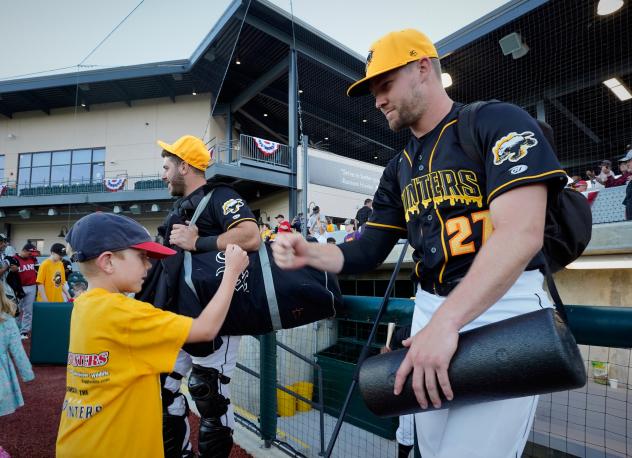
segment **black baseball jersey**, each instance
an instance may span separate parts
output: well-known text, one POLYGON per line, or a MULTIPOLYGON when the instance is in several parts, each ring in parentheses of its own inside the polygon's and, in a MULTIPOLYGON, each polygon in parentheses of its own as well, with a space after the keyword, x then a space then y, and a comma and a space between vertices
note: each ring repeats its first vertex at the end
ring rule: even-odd
POLYGON ((535 120, 519 107, 504 102, 485 105, 477 114, 476 139, 484 152, 485 165, 473 162, 460 147, 456 125, 461 104, 455 104, 449 114, 430 132, 420 138, 412 137, 404 150, 392 159, 386 167, 373 201, 373 212, 367 226, 372 228, 407 233, 409 241, 414 250, 415 271, 413 276, 439 284, 455 281, 464 277, 479 249, 492 232, 489 204, 494 198, 516 187, 537 182, 548 182, 550 192, 559 192, 566 183, 566 175, 535 120))
POLYGON ((165 224, 165 242, 169 241, 169 233, 173 224, 180 223, 191 219, 197 206, 204 196, 214 188, 213 194, 205 210, 201 215, 196 224, 200 236, 218 236, 240 223, 246 221, 252 221, 256 223, 255 217, 245 201, 232 187, 224 185, 204 185, 187 196, 180 199, 175 203, 172 212, 167 218, 165 224))

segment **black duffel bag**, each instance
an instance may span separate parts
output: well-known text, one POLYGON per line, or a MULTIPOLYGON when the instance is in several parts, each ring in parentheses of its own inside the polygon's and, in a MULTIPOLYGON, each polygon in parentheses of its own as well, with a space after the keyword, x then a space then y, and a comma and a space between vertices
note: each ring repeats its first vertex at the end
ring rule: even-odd
MULTIPOLYGON (((342 297, 336 276, 307 267, 290 271, 281 270, 273 261, 270 245, 262 242, 259 251, 248 253, 250 261, 246 270, 241 274, 235 289, 229 310, 219 335, 260 335, 276 330, 293 328, 334 316, 342 305, 342 297)), ((193 253, 186 251, 184 255, 177 296, 178 313, 186 316, 197 317, 219 288, 225 268, 224 252, 220 251, 193 253)), ((185 344, 184 350, 195 356, 205 356, 214 350, 212 343, 185 344)), ((190 224, 194 224, 197 218, 210 199, 211 191, 198 205, 190 224)))

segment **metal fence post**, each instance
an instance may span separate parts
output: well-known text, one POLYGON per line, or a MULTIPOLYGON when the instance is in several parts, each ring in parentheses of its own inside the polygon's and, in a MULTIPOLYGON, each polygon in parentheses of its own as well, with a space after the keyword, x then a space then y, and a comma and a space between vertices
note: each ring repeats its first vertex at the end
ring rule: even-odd
POLYGON ((276 438, 277 420, 277 406, 276 385, 277 381, 276 364, 276 332, 271 332, 260 337, 260 371, 261 375, 260 382, 260 424, 261 436, 264 441, 265 448, 269 448, 276 438))

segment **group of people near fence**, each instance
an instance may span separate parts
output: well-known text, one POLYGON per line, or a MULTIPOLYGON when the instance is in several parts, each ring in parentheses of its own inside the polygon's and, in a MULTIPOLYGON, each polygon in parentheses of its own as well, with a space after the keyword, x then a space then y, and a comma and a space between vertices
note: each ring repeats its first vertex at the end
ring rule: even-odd
MULTIPOLYGON (((447 369, 459 343, 459 332, 553 305, 542 287, 542 265, 534 259, 542 246, 547 201, 566 185, 566 176, 537 123, 524 111, 509 103, 491 103, 480 111, 475 133, 486 151, 485 163, 477 164, 462 153, 455 126, 463 105, 452 101, 441 84, 441 65, 434 44, 422 33, 413 29, 390 33, 374 43, 367 57, 366 76, 349 87, 349 96, 371 95, 392 130, 410 129, 411 137, 405 148, 388 162, 372 202, 367 201, 356 217, 365 227, 352 244, 309 243, 300 235, 284 229, 288 220, 281 220, 272 248, 275 263, 284 270, 309 266, 324 272, 356 274, 369 271, 382 263, 399 239, 407 237, 414 251, 416 293, 412 329, 400 344, 409 350, 394 380, 396 395, 410 376, 420 412, 413 417, 422 457, 520 457, 527 440, 539 397, 532 396, 424 412, 454 398, 447 369)), ((158 141, 163 159, 163 179, 177 200, 159 231, 165 244, 158 244, 136 221, 121 215, 94 212, 75 223, 66 237, 90 289, 75 301, 71 322, 66 391, 56 445, 57 457, 102 456, 194 456, 187 419, 190 407, 180 388, 183 378, 188 377, 188 392, 200 415, 198 454, 203 457, 224 457, 230 454, 234 421, 228 388, 237 357, 239 338, 219 335, 235 289, 243 286, 249 251, 256 251, 262 242, 255 216, 244 199, 229 185, 207 183, 204 173, 211 159, 203 141, 188 134, 171 144, 158 141), (183 253, 221 251, 224 262, 220 286, 197 319, 179 315, 174 271, 179 275, 183 253)), ((311 228, 328 224, 316 206, 306 223, 311 228)), ((410 453, 408 439, 401 453, 410 453)), ((32 375, 23 367, 26 380, 32 375)))

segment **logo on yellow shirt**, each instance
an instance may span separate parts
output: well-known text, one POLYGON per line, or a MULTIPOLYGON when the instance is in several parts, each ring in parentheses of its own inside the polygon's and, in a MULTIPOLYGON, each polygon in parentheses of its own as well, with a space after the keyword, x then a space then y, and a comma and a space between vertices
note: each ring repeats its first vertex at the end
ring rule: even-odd
POLYGON ((97 354, 83 354, 68 352, 68 359, 67 363, 69 366, 85 368, 95 367, 99 367, 107 365, 109 358, 109 352, 105 351, 97 354))

